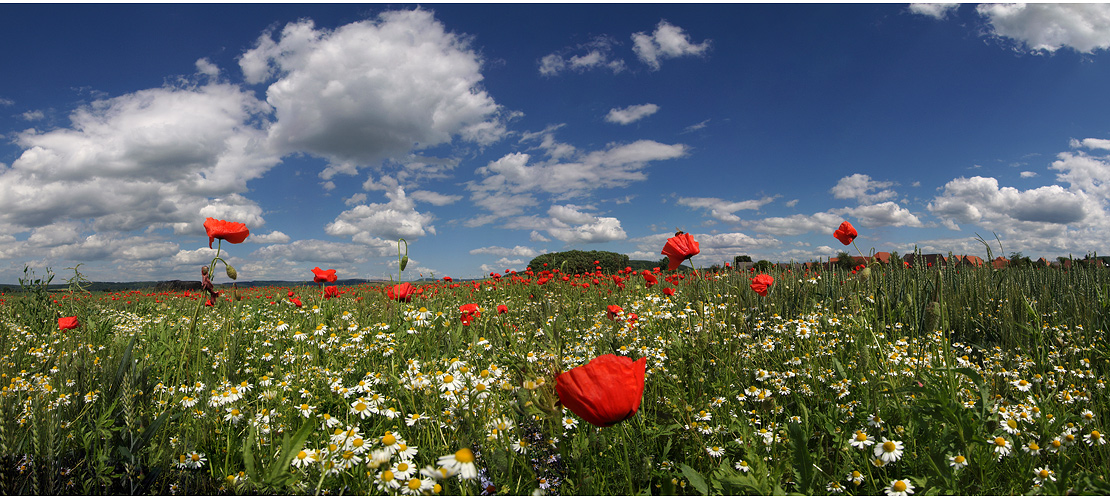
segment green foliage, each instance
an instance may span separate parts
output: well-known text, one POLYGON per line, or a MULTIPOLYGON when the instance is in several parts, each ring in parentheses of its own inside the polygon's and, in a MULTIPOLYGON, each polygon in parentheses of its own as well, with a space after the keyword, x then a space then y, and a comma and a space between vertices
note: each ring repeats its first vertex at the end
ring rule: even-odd
POLYGON ((759 260, 753 265, 753 269, 758 272, 767 272, 771 270, 774 266, 770 261, 766 260, 759 260))
POLYGON ((544 254, 533 258, 528 265, 534 271, 561 269, 562 273, 571 274, 592 273, 599 267, 603 273, 613 273, 623 270, 630 265, 630 261, 627 255, 612 252, 592 250, 591 251, 571 250, 544 254))
POLYGON ((324 450, 349 428, 377 450, 388 431, 420 450, 411 460, 420 469, 464 447, 472 450, 482 480, 439 479, 445 495, 473 495, 490 486, 497 494, 527 495, 544 485, 550 495, 682 494, 686 495, 881 494, 893 481, 909 479, 918 495, 1106 494, 1110 446, 1082 442, 1094 430, 1104 433, 1110 402, 1104 392, 1110 361, 1104 333, 1110 329, 1110 271, 1099 267, 990 269, 875 266, 868 277, 838 269, 809 271, 765 268, 776 280, 767 298, 749 290, 750 276, 738 273, 670 275, 650 290, 641 276, 595 276, 537 284, 535 278, 512 276, 452 288, 446 283, 425 283, 426 292, 407 304, 390 301, 375 285, 349 285, 340 298, 323 300, 317 286, 240 288, 245 300, 201 308, 193 297, 159 293, 50 293, 45 277, 0 305, 0 493, 14 495, 201 494, 383 494, 371 476, 380 472, 366 451, 354 467, 325 475, 321 463, 292 466, 301 450, 324 450), (648 359, 645 393, 637 415, 613 427, 596 429, 558 405, 554 376, 608 352, 648 359), (872 464, 875 446, 852 447, 855 432, 903 443, 902 457, 880 468, 872 464), (451 399, 438 389, 449 372, 490 383, 482 389, 466 385, 451 399), (351 404, 373 393, 387 401, 375 414, 357 415, 351 404), (1052 454, 1046 447, 1074 423, 1079 442, 1052 454), (1023 411, 1019 436, 1004 432, 1004 416, 1023 411), (457 312, 462 304, 477 304, 483 312, 464 326, 457 312), (54 319, 73 311, 82 326, 59 332, 54 319), (1047 466, 1057 479, 1036 487, 1033 472, 1047 466), (993 442, 1001 436, 1011 445, 1010 454, 996 457, 993 442), (241 389, 238 400, 216 404, 212 396, 241 389), (622 306, 626 319, 608 319, 607 305, 622 306), (958 471, 949 464, 952 456, 964 455, 970 465, 958 471), (287 303, 289 291, 305 300, 301 310, 287 303), (1032 439, 1043 448, 1036 456, 1021 449, 1032 439), (193 450, 205 457, 197 467, 189 466, 193 450), (428 418, 412 425, 404 421, 415 413, 428 418), (389 406, 400 414, 390 419, 381 412, 389 406), (328 428, 324 413, 340 422, 328 428))

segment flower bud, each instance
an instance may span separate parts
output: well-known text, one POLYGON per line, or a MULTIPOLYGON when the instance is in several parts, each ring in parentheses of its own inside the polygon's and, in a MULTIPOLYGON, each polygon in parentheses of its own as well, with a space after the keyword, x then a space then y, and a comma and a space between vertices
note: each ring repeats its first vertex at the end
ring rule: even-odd
POLYGON ((402 271, 406 268, 409 259, 408 259, 407 255, 405 255, 401 257, 399 269, 402 271))
POLYGON ((237 280, 237 272, 234 267, 233 267, 229 264, 225 263, 226 273, 229 278, 233 280, 237 280))

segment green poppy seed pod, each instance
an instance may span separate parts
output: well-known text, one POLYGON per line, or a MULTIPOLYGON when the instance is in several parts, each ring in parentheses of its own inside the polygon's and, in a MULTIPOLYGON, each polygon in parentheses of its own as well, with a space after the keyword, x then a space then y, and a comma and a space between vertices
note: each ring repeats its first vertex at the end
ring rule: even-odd
POLYGON ((399 269, 402 271, 405 270, 406 267, 409 259, 408 259, 407 255, 405 255, 401 257, 399 269))
POLYGON ((870 267, 866 267, 860 271, 859 274, 861 277, 865 279, 870 277, 871 275, 871 269, 870 267))
POLYGON ((226 273, 229 278, 233 280, 237 280, 237 272, 234 267, 233 267, 229 264, 225 263, 226 273))

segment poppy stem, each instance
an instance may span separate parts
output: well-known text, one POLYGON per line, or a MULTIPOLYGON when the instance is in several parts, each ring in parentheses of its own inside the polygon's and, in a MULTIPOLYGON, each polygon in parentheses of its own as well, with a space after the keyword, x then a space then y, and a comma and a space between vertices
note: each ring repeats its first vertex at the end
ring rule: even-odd
POLYGON ((627 420, 620 423, 622 438, 622 443, 624 454, 624 465, 626 477, 628 484, 628 491, 626 494, 630 496, 638 494, 633 482, 631 470, 631 457, 629 453, 629 448, 628 444, 630 439, 628 435, 627 426, 630 425, 627 420))

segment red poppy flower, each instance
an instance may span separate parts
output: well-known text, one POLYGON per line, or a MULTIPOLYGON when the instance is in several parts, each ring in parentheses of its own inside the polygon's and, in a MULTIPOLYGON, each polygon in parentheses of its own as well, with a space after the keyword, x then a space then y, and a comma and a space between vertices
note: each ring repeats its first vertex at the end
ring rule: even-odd
POLYGON ((209 238, 209 243, 210 249, 215 238, 216 239, 226 240, 230 243, 237 244, 243 242, 249 235, 249 231, 245 224, 237 222, 230 222, 216 219, 209 217, 203 224, 209 238))
POLYGON ((502 304, 497 306, 497 310, 498 314, 503 314, 507 312, 508 312, 508 308, 506 305, 502 304))
POLYGON ((298 297, 292 297, 290 300, 295 306, 299 308, 303 305, 301 301, 298 297))
POLYGON ((465 315, 480 316, 479 306, 473 303, 471 304, 464 304, 459 307, 460 313, 465 315))
POLYGON ((668 270, 672 271, 678 268, 684 260, 700 253, 699 243, 693 239, 692 234, 679 232, 675 237, 669 238, 660 254, 668 256, 668 270))
POLYGON ((452 282, 452 278, 448 276, 444 276, 442 279, 443 282, 448 282, 448 283, 452 282))
POLYGON ((66 330, 76 328, 80 325, 78 320, 76 316, 71 317, 63 317, 58 319, 58 330, 66 330))
POLYGON ((766 274, 760 274, 750 279, 751 281, 750 288, 761 296, 767 296, 768 292, 768 287, 772 285, 774 281, 773 277, 766 274))
POLYGON ((402 283, 394 286, 387 289, 387 295, 389 299, 405 302, 409 302, 416 291, 415 287, 408 283, 402 283))
POLYGON ((664 295, 669 296, 673 296, 676 292, 675 288, 671 288, 667 287, 669 288, 664 288, 663 291, 664 295))
POLYGON ((616 319, 624 311, 621 307, 617 305, 608 305, 607 308, 607 315, 610 320, 616 319))
POLYGON ((858 236, 856 229, 848 222, 845 220, 833 234, 835 238, 839 240, 842 244, 847 245, 851 244, 854 239, 858 236))
POLYGON ((658 279, 654 275, 649 272, 645 270, 643 274, 646 283, 646 287, 649 288, 658 283, 658 279))
POLYGON ((460 318, 460 322, 465 326, 469 326, 473 320, 473 316, 464 313, 460 318))
POLYGON ((333 282, 337 281, 336 270, 333 269, 323 270, 317 267, 312 270, 314 274, 314 282, 320 283, 323 282, 333 282))
POLYGON ((641 405, 645 382, 646 357, 635 361, 629 358, 612 354, 605 354, 592 360, 587 364, 556 375, 556 391, 562 404, 568 409, 594 426, 607 427, 623 421, 635 415, 641 405))
POLYGON ((333 297, 338 297, 339 295, 338 286, 326 286, 324 289, 324 298, 327 299, 333 297))

